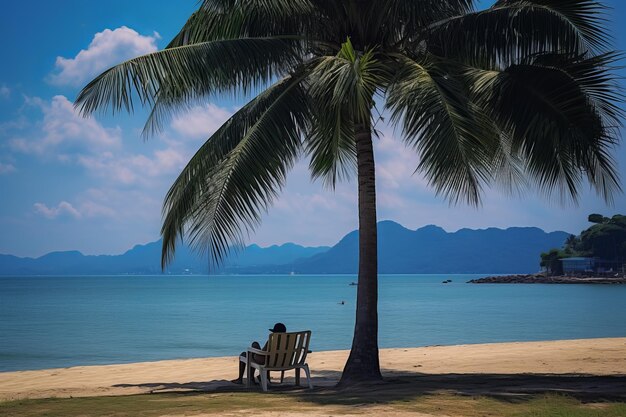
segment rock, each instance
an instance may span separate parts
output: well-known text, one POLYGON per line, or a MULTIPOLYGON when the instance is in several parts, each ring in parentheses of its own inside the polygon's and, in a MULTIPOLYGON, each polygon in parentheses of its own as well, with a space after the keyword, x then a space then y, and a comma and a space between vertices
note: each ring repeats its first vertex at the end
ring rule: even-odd
POLYGON ((539 274, 531 274, 529 275, 519 275, 497 276, 487 277, 468 281, 468 283, 480 284, 487 283, 506 283, 539 284, 626 284, 626 277, 581 277, 559 276, 550 277, 539 274))

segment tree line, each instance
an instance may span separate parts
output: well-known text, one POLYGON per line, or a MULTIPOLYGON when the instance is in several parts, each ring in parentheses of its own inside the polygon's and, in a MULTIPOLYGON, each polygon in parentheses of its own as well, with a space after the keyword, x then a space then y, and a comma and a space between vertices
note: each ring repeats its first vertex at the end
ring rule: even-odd
POLYGON ((622 263, 626 262, 626 216, 617 214, 610 218, 599 214, 590 214, 587 220, 594 224, 577 235, 570 235, 566 240, 563 247, 559 249, 555 248, 541 254, 541 266, 545 268, 550 275, 563 275, 562 258, 581 257, 595 258, 609 262, 622 263))

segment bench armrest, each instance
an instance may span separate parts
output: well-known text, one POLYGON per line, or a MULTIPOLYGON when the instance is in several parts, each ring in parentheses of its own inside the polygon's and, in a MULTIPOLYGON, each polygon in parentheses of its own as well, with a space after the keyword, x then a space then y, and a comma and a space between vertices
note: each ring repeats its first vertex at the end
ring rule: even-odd
POLYGON ((259 355, 268 356, 269 354, 269 352, 254 348, 250 347, 248 347, 247 350, 250 354, 251 353, 259 355))

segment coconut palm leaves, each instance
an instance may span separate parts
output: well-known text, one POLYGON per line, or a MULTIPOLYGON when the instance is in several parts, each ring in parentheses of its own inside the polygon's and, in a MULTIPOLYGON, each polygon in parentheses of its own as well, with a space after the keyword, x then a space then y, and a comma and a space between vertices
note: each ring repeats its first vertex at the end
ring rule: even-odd
POLYGON ((284 184, 286 173, 299 154, 301 144, 300 137, 304 129, 302 122, 306 117, 308 102, 301 85, 301 78, 294 76, 276 83, 237 112, 200 148, 171 187, 164 201, 163 246, 162 264, 164 268, 174 255, 176 243, 187 232, 191 241, 200 252, 208 252, 217 265, 228 253, 230 248, 242 245, 247 231, 251 230, 258 224, 261 214, 265 211, 284 184))
POLYGON ((419 39, 424 41, 433 52, 449 57, 455 57, 476 64, 502 68, 515 63, 532 54, 548 52, 560 52, 578 54, 589 52, 605 52, 610 44, 610 39, 604 27, 606 8, 596 1, 590 0, 499 0, 491 7, 485 10, 452 17, 435 22, 425 29, 419 39))
POLYGON ((487 10, 474 12, 471 0, 415 1, 400 0, 340 2, 317 0, 205 0, 166 49, 122 63, 97 77, 80 93, 76 104, 87 114, 99 109, 133 110, 133 97, 153 107, 145 127, 148 134, 159 130, 169 115, 216 94, 231 92, 246 93, 286 76, 239 111, 199 150, 168 193, 164 206, 164 264, 171 259, 177 239, 187 233, 198 248, 207 248, 216 262, 224 257, 230 245, 241 243, 283 184, 287 168, 303 153, 310 157, 311 174, 330 186, 356 172, 355 127, 372 122, 370 116, 377 94, 384 98, 393 122, 401 125, 406 142, 420 153, 420 170, 438 193, 455 202, 479 203, 482 189, 493 181, 508 177, 511 184, 530 177, 547 193, 556 190, 575 199, 584 177, 608 200, 619 184, 610 152, 623 113, 616 104, 620 99, 610 68, 618 55, 607 51, 608 38, 603 25, 604 7, 592 0, 500 0, 487 10))
POLYGON ((542 55, 529 57, 523 64, 512 66, 501 72, 482 73, 476 80, 473 93, 481 107, 488 111, 500 129, 511 136, 513 151, 520 152, 526 163, 526 171, 545 193, 558 191, 562 198, 570 197, 575 200, 584 175, 598 190, 604 198, 609 199, 619 186, 610 150, 616 141, 616 128, 622 113, 609 98, 616 94, 613 79, 598 68, 607 68, 615 58, 612 53, 588 59, 563 55, 542 55), (603 76, 597 77, 599 70, 603 76))
POLYGON ((395 78, 388 91, 388 104, 394 121, 401 121, 405 138, 420 153, 421 161, 417 169, 423 172, 436 191, 453 201, 457 201, 462 198, 472 204, 476 204, 480 201, 481 187, 489 180, 495 154, 499 143, 494 125, 478 107, 470 100, 470 96, 461 74, 450 71, 443 62, 439 62, 433 57, 424 57, 420 60, 414 60, 402 57, 399 62, 399 67, 395 78))
POLYGON ((293 36, 268 38, 244 38, 220 40, 176 47, 146 55, 127 61, 104 72, 83 89, 76 100, 76 105, 86 114, 111 107, 114 112, 121 110, 132 111, 134 93, 143 105, 149 105, 154 107, 146 130, 155 131, 159 129, 165 116, 170 112, 176 111, 176 105, 185 108, 191 104, 215 94, 235 91, 245 93, 267 83, 274 77, 285 72, 300 62, 297 37, 293 36))
POLYGON ((318 59, 311 72, 309 92, 313 106, 312 113, 315 117, 311 124, 310 133, 307 138, 307 149, 311 159, 310 167, 313 178, 322 178, 325 184, 332 188, 338 180, 348 178, 355 173, 356 164, 355 127, 359 125, 369 125, 371 110, 374 104, 374 95, 390 76, 385 65, 377 58, 374 49, 358 55, 349 38, 343 45, 336 56, 328 56, 318 59))
POLYGON ((289 34, 302 34, 304 29, 310 26, 310 19, 315 9, 312 3, 308 0, 295 0, 287 2, 279 0, 275 1, 258 1, 224 0, 222 1, 205 1, 197 11, 191 16, 178 34, 169 44, 168 48, 218 40, 255 37, 265 37, 289 34))

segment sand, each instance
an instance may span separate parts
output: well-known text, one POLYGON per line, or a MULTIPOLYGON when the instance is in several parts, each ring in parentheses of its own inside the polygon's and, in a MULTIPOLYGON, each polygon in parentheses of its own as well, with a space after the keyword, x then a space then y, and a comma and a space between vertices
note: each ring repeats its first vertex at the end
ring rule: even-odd
MULTIPOLYGON (((551 375, 626 376, 626 337, 536 342, 502 343, 411 348, 382 349, 380 355, 382 372, 386 378, 413 376, 423 378, 436 386, 437 381, 452 375, 457 382, 468 376, 475 380, 478 375, 502 376, 523 378, 529 374, 538 374, 547 379, 551 375)), ((68 368, 0 373, 0 400, 32 398, 100 396, 105 395, 129 395, 142 393, 196 390, 206 391, 236 389, 240 387, 228 381, 237 375, 238 357, 222 357, 163 361, 101 366, 81 366, 68 368)), ((318 387, 332 387, 337 381, 348 354, 348 351, 325 351, 311 353, 308 360, 312 373, 313 383, 318 387)))

